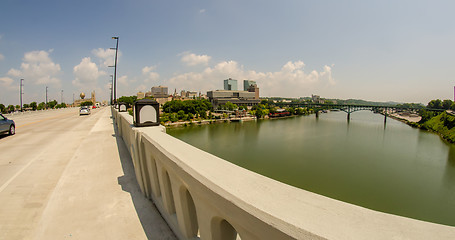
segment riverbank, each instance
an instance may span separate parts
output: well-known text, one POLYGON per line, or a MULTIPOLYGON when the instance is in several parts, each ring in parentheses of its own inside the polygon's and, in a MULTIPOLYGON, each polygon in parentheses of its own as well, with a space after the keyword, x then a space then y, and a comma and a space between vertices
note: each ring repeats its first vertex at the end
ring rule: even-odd
POLYGON ((424 122, 421 122, 422 118, 421 116, 404 116, 396 114, 387 115, 396 120, 403 122, 412 127, 432 132, 440 136, 446 142, 454 144, 455 142, 455 117, 452 113, 444 112, 424 122))
POLYGON ((184 121, 172 122, 163 124, 166 128, 185 127, 185 126, 196 125, 202 125, 218 123, 234 122, 243 121, 254 121, 257 119, 254 117, 242 117, 244 118, 220 119, 198 120, 199 121, 184 121))
POLYGON ((440 114, 437 114, 439 115, 433 117, 427 121, 423 123, 420 123, 412 124, 422 129, 431 131, 436 133, 442 137, 442 138, 450 143, 455 143, 455 117, 450 114, 446 113, 448 112, 444 112, 440 114))

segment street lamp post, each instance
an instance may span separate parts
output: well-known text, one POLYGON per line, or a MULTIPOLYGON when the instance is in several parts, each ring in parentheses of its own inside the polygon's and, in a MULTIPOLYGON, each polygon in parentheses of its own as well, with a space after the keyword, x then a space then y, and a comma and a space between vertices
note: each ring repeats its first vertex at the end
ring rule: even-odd
POLYGON ((46 85, 46 100, 45 107, 47 110, 48 104, 48 88, 46 85))
POLYGON ((21 103, 20 108, 21 112, 23 112, 23 103, 22 99, 23 93, 23 85, 24 87, 23 83, 24 79, 20 79, 20 105, 21 103))
POLYGON ((116 77, 117 63, 118 47, 118 45, 119 37, 113 37, 111 38, 117 40, 116 42, 116 46, 115 48, 111 48, 109 49, 116 50, 115 59, 115 65, 109 67, 114 67, 114 82, 113 87, 114 103, 116 103, 117 102, 116 97, 116 89, 117 91, 116 82, 116 77))
POLYGON ((113 103, 113 75, 110 75, 111 79, 110 90, 111 90, 110 97, 110 105, 114 104, 113 103))

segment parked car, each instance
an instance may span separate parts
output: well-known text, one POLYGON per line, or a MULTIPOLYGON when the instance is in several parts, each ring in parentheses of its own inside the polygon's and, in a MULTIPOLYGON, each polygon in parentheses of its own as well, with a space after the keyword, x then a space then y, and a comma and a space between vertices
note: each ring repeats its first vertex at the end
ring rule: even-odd
POLYGON ((7 133, 10 135, 14 135, 15 133, 15 122, 12 120, 6 118, 6 117, 1 114, 0 115, 0 133, 7 133))
POLYGON ((80 117, 82 115, 90 115, 91 111, 90 113, 90 108, 86 106, 82 106, 80 109, 79 113, 80 117))

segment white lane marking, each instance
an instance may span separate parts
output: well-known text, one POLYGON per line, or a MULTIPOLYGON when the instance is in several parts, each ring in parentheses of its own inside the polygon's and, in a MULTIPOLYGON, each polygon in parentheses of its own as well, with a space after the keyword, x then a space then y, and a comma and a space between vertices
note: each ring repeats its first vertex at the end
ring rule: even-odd
POLYGON ((20 170, 14 175, 6 182, 0 187, 0 193, 17 177, 19 175, 29 166, 38 158, 35 158, 29 162, 20 170))

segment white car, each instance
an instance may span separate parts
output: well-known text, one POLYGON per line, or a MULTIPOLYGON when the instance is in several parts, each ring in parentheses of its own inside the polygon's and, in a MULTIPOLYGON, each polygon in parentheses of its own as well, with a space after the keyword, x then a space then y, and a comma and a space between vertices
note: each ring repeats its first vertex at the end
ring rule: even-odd
POLYGON ((82 106, 80 109, 79 113, 80 117, 82 115, 90 115, 91 111, 90 113, 90 108, 86 106, 82 106))

